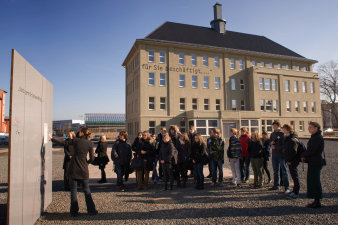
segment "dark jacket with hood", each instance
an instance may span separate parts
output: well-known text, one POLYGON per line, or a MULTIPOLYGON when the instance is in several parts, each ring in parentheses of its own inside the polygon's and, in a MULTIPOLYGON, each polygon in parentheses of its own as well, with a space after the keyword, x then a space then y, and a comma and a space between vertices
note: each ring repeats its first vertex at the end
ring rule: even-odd
POLYGON ((115 142, 111 153, 112 160, 113 160, 115 165, 124 166, 129 166, 131 161, 132 154, 131 147, 127 142, 122 140, 119 140, 115 142))
POLYGON ((107 142, 103 142, 99 141, 96 149, 95 152, 98 156, 98 161, 99 161, 98 163, 106 165, 109 161, 109 159, 107 153, 107 142))
POLYGON ((263 146, 261 141, 259 141, 251 139, 249 142, 248 147, 248 154, 250 158, 263 158, 264 154, 263 156, 263 146))
POLYGON ((173 150, 173 145, 171 141, 170 141, 166 143, 164 142, 162 142, 159 152, 159 160, 161 161, 163 160, 165 164, 170 164, 172 163, 172 159, 173 155, 172 156, 173 150))
POLYGON ((289 162, 293 164, 299 164, 299 160, 297 157, 298 140, 298 136, 295 132, 291 132, 288 136, 284 136, 284 140, 283 149, 284 155, 286 162, 289 162))
POLYGON ((206 148, 204 143, 203 143, 200 145, 199 143, 193 142, 191 149, 191 159, 196 161, 196 165, 197 164, 203 163, 203 159, 205 151, 205 147, 206 148))
POLYGON ((320 130, 314 134, 312 134, 307 144, 307 150, 303 153, 301 157, 305 157, 307 163, 308 161, 309 165, 314 165, 316 166, 323 165, 323 159, 322 154, 324 150, 324 140, 320 130))
POLYGON ((275 149, 272 149, 271 147, 272 155, 273 156, 283 156, 283 150, 284 134, 282 130, 280 128, 280 130, 276 132, 277 131, 272 132, 270 136, 270 141, 273 142, 273 141, 275 142, 274 147, 275 145, 275 149))

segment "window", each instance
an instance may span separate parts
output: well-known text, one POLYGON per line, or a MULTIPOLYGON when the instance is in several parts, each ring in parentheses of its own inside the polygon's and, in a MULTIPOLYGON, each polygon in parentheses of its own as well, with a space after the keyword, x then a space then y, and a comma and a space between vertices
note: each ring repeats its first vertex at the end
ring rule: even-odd
POLYGON ((165 86, 166 80, 165 79, 166 77, 164 73, 161 73, 160 76, 160 86, 165 86))
POLYGON ((184 87, 185 85, 185 75, 179 75, 179 87, 184 87))
POLYGON ((155 134, 155 121, 149 121, 149 133, 151 134, 155 134))
POLYGON ((197 98, 192 98, 192 108, 193 110, 197 110, 198 106, 197 108, 197 98))
POLYGON ((265 90, 271 90, 271 79, 267 78, 265 78, 265 90))
POLYGON ((160 108, 161 110, 165 110, 166 108, 166 98, 164 97, 160 97, 160 108))
POLYGON ((297 101, 295 101, 295 111, 298 112, 299 112, 299 102, 297 101))
POLYGON ((307 70, 307 68, 305 67, 303 67, 303 71, 306 72, 307 70))
POLYGON ((299 71, 300 69, 300 67, 298 66, 296 66, 296 70, 299 71))
POLYGON ((298 91, 298 81, 294 81, 294 92, 297 93, 298 91))
POLYGON ((316 111, 316 107, 314 106, 316 106, 315 102, 311 102, 311 107, 312 113, 315 113, 316 111))
POLYGON ((149 73, 148 80, 148 85, 153 86, 154 86, 155 80, 154 82, 155 77, 154 79, 154 73, 149 73))
POLYGON ((304 101, 303 104, 303 108, 304 112, 307 112, 307 102, 304 101))
POLYGON ((272 100, 265 100, 265 109, 266 111, 270 111, 271 113, 272 109, 272 100))
POLYGON ((306 82, 302 82, 302 92, 305 93, 307 92, 306 86, 306 82))
POLYGON ((231 90, 236 90, 236 80, 235 79, 231 79, 231 90))
POLYGON ((310 93, 314 93, 314 83, 312 81, 310 84, 310 93))
POLYGON ((287 112, 291 112, 291 110, 290 106, 290 104, 291 106, 290 101, 286 101, 286 110, 287 112))
POLYGON ((245 90, 245 87, 244 80, 241 79, 240 82, 240 90, 245 90))
POLYGON ((270 63, 269 66, 271 68, 273 68, 273 63, 270 63))
POLYGON ((259 78, 259 84, 260 90, 264 90, 264 79, 263 78, 259 78))
POLYGON ((166 121, 160 121, 160 127, 166 127, 166 121))
POLYGON ((276 91, 276 79, 272 79, 271 82, 272 80, 272 90, 275 91, 276 91))
POLYGON ((180 108, 181 112, 183 110, 185 110, 185 98, 180 98, 180 108))
POLYGON ((241 58, 239 61, 239 69, 242 70, 243 70, 243 60, 241 58))
POLYGON ((165 63, 165 52, 160 52, 160 54, 159 59, 160 63, 165 63))
POLYGON ((197 88, 197 76, 193 75, 192 78, 192 88, 197 88))
POLYGON ((220 103, 220 99, 216 99, 216 110, 221 110, 220 103))
POLYGON ((273 120, 262 120, 262 130, 269 132, 272 132, 273 130, 273 125, 272 127, 273 120))
POLYGON ((192 55, 191 58, 192 56, 192 65, 195 66, 197 65, 196 55, 192 55))
POLYGON ((289 70, 289 65, 285 65, 285 69, 288 70, 289 70))
POLYGON ((278 64, 277 67, 279 69, 281 69, 281 64, 278 64))
POLYGON ((209 135, 210 130, 213 128, 217 128, 218 126, 218 121, 216 120, 205 120, 197 119, 199 120, 195 120, 189 121, 189 125, 195 125, 197 134, 198 133, 201 133, 201 135, 209 135))
POLYGON ((273 112, 277 112, 277 100, 273 100, 273 112))
POLYGON ((299 121, 299 131, 303 131, 304 129, 304 121, 299 121))
POLYGON ((148 109, 151 110, 155 110, 155 97, 149 97, 148 109))
POLYGON ((294 131, 296 131, 295 128, 295 121, 290 121, 290 125, 293 127, 294 131))
POLYGON ((204 110, 209 110, 209 99, 204 99, 204 110))
POLYGON ((237 107, 236 100, 232 100, 232 110, 237 110, 237 107))
POLYGON ((148 61, 150 62, 154 62, 154 51, 148 51, 148 61))
POLYGON ((181 120, 183 121, 180 121, 180 132, 185 132, 186 130, 186 124, 185 120, 181 120))
POLYGON ((232 57, 230 60, 230 67, 231 69, 235 69, 235 61, 232 57))
POLYGON ((208 57, 207 56, 203 56, 203 64, 204 66, 208 66, 208 57))
POLYGON ((203 88, 209 88, 209 77, 208 76, 204 76, 203 81, 203 88))
POLYGON ((179 56, 179 64, 184 65, 184 54, 180 53, 179 56))
POLYGON ((250 63, 252 63, 252 66, 256 66, 256 62, 254 60, 250 63))
POLYGON ((259 120, 253 119, 255 120, 241 120, 241 126, 243 127, 247 127, 250 133, 251 132, 252 132, 256 130, 259 131, 259 120))
POLYGON ((220 89, 220 77, 215 77, 215 89, 220 89))
POLYGON ((244 100, 241 100, 241 110, 245 110, 245 104, 244 100))
POLYGON ((285 82, 285 91, 289 92, 290 90, 290 82, 291 81, 287 80, 285 82))
POLYGON ((219 67, 219 57, 215 57, 214 59, 214 63, 215 67, 219 67))
POLYGON ((265 67, 265 63, 263 62, 261 62, 261 67, 265 67))
POLYGON ((265 101, 264 100, 260 100, 261 111, 264 111, 265 109, 265 101))

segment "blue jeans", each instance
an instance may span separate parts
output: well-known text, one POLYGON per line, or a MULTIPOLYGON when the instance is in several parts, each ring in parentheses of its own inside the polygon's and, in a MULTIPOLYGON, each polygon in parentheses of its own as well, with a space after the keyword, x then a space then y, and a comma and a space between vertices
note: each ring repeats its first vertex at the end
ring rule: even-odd
POLYGON ((200 187, 204 187, 204 179, 203 168, 203 164, 201 163, 196 163, 192 166, 194 166, 194 170, 196 174, 197 178, 197 186, 200 187))
POLYGON ((154 181, 158 182, 159 180, 159 178, 157 170, 157 164, 159 160, 160 159, 155 158, 153 166, 152 179, 154 181))
POLYGON ((123 186, 123 175, 125 175, 127 167, 126 165, 116 165, 115 169, 117 176, 117 185, 119 186, 123 186))
POLYGON ((274 187, 280 187, 280 167, 282 170, 282 177, 285 189, 286 190, 290 189, 289 178, 287 170, 286 163, 284 157, 280 156, 272 156, 272 164, 274 172, 274 187))
POLYGON ((240 158, 240 166, 241 176, 241 180, 249 180, 250 176, 250 159, 247 155, 247 157, 244 157, 240 158))
POLYGON ((96 211, 94 202, 93 201, 90 190, 89 185, 88 179, 84 180, 76 180, 72 179, 70 180, 71 198, 71 205, 70 212, 73 214, 77 214, 79 210, 78 202, 77 197, 77 184, 80 183, 83 188, 84 193, 85 195, 85 199, 88 213, 89 212, 94 212, 96 211))
POLYGON ((216 183, 217 177, 217 168, 219 171, 219 181, 220 183, 223 182, 223 165, 222 160, 218 160, 218 161, 211 160, 210 162, 211 166, 212 182, 215 183, 216 183))

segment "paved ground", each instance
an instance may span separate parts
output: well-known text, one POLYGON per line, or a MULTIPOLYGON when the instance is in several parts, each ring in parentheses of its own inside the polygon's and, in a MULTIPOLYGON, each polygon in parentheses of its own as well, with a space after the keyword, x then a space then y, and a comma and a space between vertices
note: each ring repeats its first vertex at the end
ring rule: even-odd
MULTIPOLYGON (((261 190, 251 189, 249 185, 245 185, 241 188, 237 188, 231 185, 228 171, 229 166, 226 161, 225 165, 226 183, 224 187, 212 188, 208 178, 205 190, 194 190, 191 179, 188 188, 165 192, 161 191, 163 186, 154 184, 146 191, 136 191, 135 179, 131 179, 127 184, 129 191, 122 193, 117 191, 115 183, 116 181, 111 170, 112 166, 106 169, 110 182, 106 184, 96 184, 99 173, 98 168, 91 168, 91 177, 96 177, 91 180, 91 189, 93 193, 93 197, 100 214, 95 216, 87 216, 83 194, 79 192, 80 216, 76 218, 69 217, 69 193, 63 191, 62 175, 63 177, 62 163, 63 155, 62 151, 53 151, 53 201, 49 207, 46 214, 38 220, 36 224, 245 224, 337 224, 338 208, 338 180, 337 175, 338 161, 337 141, 326 141, 326 154, 328 165, 323 169, 322 180, 324 193, 323 208, 315 210, 303 207, 311 201, 306 198, 306 175, 307 165, 302 172, 302 166, 299 167, 301 183, 301 197, 296 200, 287 200, 282 192, 267 190, 270 184, 261 190)), ((7 194, 7 156, 3 155, 0 159, 0 207, 5 205, 7 194)))

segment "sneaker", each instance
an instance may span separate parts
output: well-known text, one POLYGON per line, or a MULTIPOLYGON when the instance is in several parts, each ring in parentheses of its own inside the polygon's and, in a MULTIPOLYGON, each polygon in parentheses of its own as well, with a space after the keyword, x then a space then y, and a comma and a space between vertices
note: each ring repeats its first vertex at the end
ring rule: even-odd
POLYGON ((292 191, 289 189, 287 189, 287 191, 286 189, 284 193, 286 194, 290 194, 292 191))
POLYGON ((296 199, 300 196, 299 195, 294 193, 295 192, 290 192, 292 193, 288 194, 287 198, 292 199, 296 199))
POLYGON ((280 188, 275 186, 274 186, 269 189, 270 190, 280 190, 280 188))
POLYGON ((122 192, 126 191, 125 190, 124 186, 120 186, 120 191, 122 192))
POLYGON ((270 178, 267 183, 269 184, 273 182, 272 181, 270 178))

